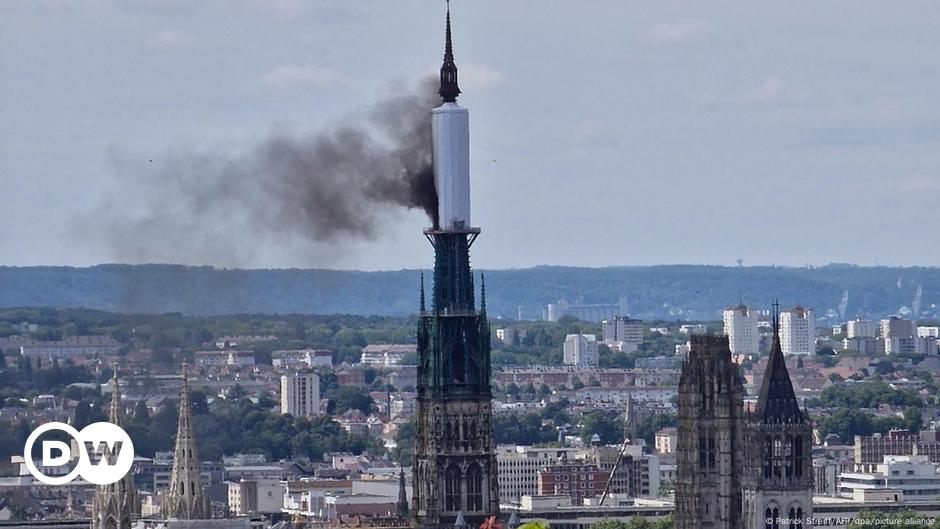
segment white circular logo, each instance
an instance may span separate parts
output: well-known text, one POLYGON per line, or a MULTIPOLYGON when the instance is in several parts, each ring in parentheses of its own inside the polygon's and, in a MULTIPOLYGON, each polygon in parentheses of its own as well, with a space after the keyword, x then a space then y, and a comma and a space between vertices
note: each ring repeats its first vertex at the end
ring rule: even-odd
MULTIPOLYGON (((80 431, 65 423, 51 422, 42 425, 32 432, 27 439, 24 448, 24 462, 30 473, 42 483, 50 485, 61 485, 72 481, 79 475, 88 482, 98 485, 105 485, 117 482, 129 472, 132 466, 134 456, 133 443, 125 431, 117 425, 107 422, 91 423, 80 431), (49 476, 40 471, 32 457, 33 448, 40 435, 53 430, 64 431, 75 440, 78 447, 78 462, 70 472, 61 476, 49 476)), ((56 440, 47 440, 42 442, 42 467, 51 468, 66 465, 74 459, 69 444, 56 440)))

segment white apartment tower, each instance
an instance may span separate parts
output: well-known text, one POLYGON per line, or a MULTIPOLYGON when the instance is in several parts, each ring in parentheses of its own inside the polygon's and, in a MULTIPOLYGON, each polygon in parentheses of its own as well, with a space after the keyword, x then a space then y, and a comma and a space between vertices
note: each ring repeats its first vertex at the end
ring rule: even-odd
POLYGON ((724 334, 728 336, 731 353, 735 355, 744 354, 757 354, 759 350, 758 312, 742 303, 731 307, 723 311, 724 334))
POLYGON ((784 354, 811 354, 815 352, 815 320, 814 311, 798 305, 794 308, 780 312, 780 329, 781 349, 784 354))
POLYGON ((281 413, 307 417, 318 414, 320 410, 320 400, 319 377, 315 373, 305 374, 296 373, 281 376, 281 413))
POLYGON ((578 334, 568 334, 564 344, 564 355, 563 360, 565 364, 572 365, 583 368, 598 366, 599 359, 598 346, 596 335, 578 334))

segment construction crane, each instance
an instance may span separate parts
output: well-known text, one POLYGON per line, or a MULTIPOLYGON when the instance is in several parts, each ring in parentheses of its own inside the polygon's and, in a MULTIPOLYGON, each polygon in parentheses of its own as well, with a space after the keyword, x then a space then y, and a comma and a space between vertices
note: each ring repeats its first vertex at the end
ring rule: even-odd
POLYGON ((918 285, 916 291, 915 296, 912 303, 912 309, 913 313, 911 319, 916 321, 920 314, 920 310, 922 301, 923 288, 922 285, 918 285))
POLYGON ((603 506, 605 500, 609 493, 615 474, 621 463, 626 450, 630 443, 630 439, 625 436, 624 442, 620 450, 614 466, 611 470, 603 492, 600 498, 598 505, 603 506))
POLYGON ((841 322, 845 322, 846 318, 847 308, 848 304, 849 292, 846 288, 843 292, 842 298, 839 305, 839 313, 841 322))

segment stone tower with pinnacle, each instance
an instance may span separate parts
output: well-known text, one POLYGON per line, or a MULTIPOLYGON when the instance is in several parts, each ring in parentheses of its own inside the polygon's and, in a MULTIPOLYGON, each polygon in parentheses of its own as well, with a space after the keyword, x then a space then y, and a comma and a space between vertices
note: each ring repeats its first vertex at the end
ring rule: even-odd
MULTIPOLYGON (((133 471, 129 471, 121 480, 111 484, 98 486, 92 502, 92 510, 91 529, 131 529, 133 518, 139 515, 139 504, 136 489, 133 482, 133 471)), ((111 380, 112 394, 109 416, 109 422, 124 427, 124 413, 122 405, 116 366, 113 366, 113 375, 111 380)), ((71 499, 71 489, 69 495, 71 499)))
POLYGON ((200 466, 193 427, 188 381, 185 363, 183 369, 183 379, 179 409, 179 418, 170 485, 165 501, 164 512, 167 518, 185 520, 208 519, 210 514, 207 495, 201 484, 200 466))

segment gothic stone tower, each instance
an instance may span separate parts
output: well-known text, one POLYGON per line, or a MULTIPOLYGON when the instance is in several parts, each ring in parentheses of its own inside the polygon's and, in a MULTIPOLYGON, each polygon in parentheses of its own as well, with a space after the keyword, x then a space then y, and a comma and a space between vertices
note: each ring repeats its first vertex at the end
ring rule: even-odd
POLYGON ((740 477, 744 467, 743 438, 743 388, 737 365, 733 363, 727 337, 703 335, 692 337, 688 358, 683 363, 679 387, 679 406, 676 491, 676 529, 742 529, 740 477))
POLYGON ((423 280, 421 290, 421 313, 417 333, 419 354, 416 446, 413 473, 413 515, 417 526, 430 527, 451 526, 462 518, 469 524, 480 524, 486 517, 498 514, 497 470, 491 421, 490 352, 490 333, 485 310, 485 287, 481 286, 481 310, 475 308, 473 277, 470 270, 469 249, 481 230, 470 225, 469 168, 469 118, 467 110, 455 104, 459 92, 451 38, 450 15, 448 8, 446 27, 445 54, 440 76, 443 104, 432 111, 433 162, 439 210, 435 226, 424 231, 434 249, 435 259, 431 310, 425 308, 423 280))
POLYGON ((192 422, 192 414, 185 363, 183 369, 183 380, 179 410, 179 419, 171 477, 170 488, 165 499, 164 512, 166 517, 181 520, 208 519, 210 514, 207 496, 201 484, 200 466, 192 422))
POLYGON ((799 408, 781 349, 776 309, 774 315, 774 339, 758 398, 756 409, 747 416, 746 444, 747 460, 743 481, 743 509, 746 529, 781 529, 808 526, 802 522, 812 515, 813 475, 811 451, 812 444, 812 426, 807 413, 799 408))
MULTIPOLYGON (((91 529, 130 529, 132 525, 132 517, 140 514, 137 493, 133 481, 133 472, 129 472, 120 480, 111 484, 98 486, 92 504, 92 512, 91 529)), ((112 394, 109 421, 123 428, 124 416, 117 376, 117 371, 115 365, 112 381, 112 394)), ((71 498, 71 488, 69 492, 71 498)))

